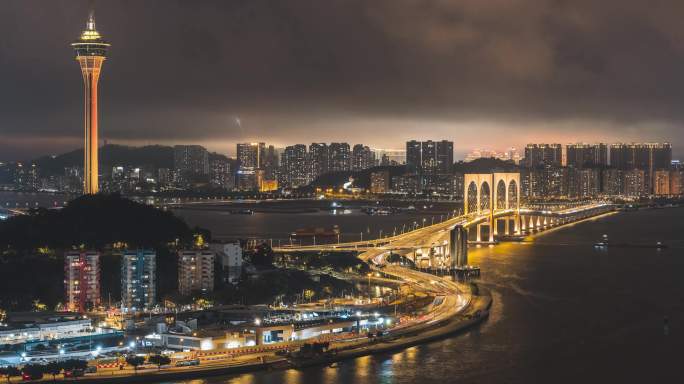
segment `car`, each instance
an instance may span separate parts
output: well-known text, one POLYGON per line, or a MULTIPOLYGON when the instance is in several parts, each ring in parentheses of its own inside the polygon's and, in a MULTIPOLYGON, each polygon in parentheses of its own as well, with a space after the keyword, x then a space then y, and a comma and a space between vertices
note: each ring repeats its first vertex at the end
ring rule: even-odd
POLYGON ((200 365, 200 361, 199 359, 195 359, 193 360, 183 360, 176 362, 175 366, 178 367, 183 367, 200 365))
POLYGON ((41 372, 22 372, 22 380, 26 381, 39 380, 43 378, 43 373, 41 372))
POLYGON ((64 377, 80 377, 84 376, 85 372, 84 370, 80 369, 73 369, 75 370, 70 370, 64 371, 64 377))

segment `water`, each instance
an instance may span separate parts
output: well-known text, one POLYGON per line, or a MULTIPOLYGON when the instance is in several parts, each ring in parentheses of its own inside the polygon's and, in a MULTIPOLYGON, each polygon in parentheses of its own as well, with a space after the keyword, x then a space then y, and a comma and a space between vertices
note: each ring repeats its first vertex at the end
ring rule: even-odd
MULTIPOLYGON (((322 210, 317 212, 293 214, 285 213, 264 213, 256 212, 252 215, 232 214, 227 210, 208 212, 204 209, 181 209, 173 212, 184 218, 190 225, 196 225, 210 229, 213 237, 231 239, 246 238, 273 239, 275 244, 280 239, 284 244, 289 241, 290 234, 300 228, 313 228, 317 227, 331 229, 334 225, 338 225, 340 230, 340 241, 356 241, 390 235, 406 230, 415 225, 420 226, 424 223, 428 225, 447 217, 448 211, 434 211, 427 213, 423 211, 408 212, 384 216, 379 215, 375 216, 363 213, 357 208, 353 208, 349 214, 343 214, 341 210, 330 211, 322 210)), ((328 241, 336 242, 337 238, 332 238, 328 241)))
MULTIPOLYGON (((398 353, 364 357, 340 363, 337 368, 317 367, 301 370, 278 371, 180 382, 198 384, 233 383, 332 383, 479 383, 678 382, 681 377, 681 352, 684 342, 684 208, 623 213, 558 229, 537 238, 533 244, 510 244, 472 249, 471 260, 483 269, 482 284, 493 292, 494 304, 490 319, 481 326, 469 332, 437 342, 408 349, 398 353), (670 245, 670 249, 636 248, 612 248, 605 251, 597 250, 591 245, 605 233, 612 242, 653 244, 658 240, 670 245), (664 315, 669 318, 669 334, 664 336, 664 315)), ((259 215, 243 218, 254 221, 248 227, 259 234, 259 215)), ((270 227, 270 215, 264 215, 263 228, 270 227)), ((368 219, 358 217, 361 226, 368 219)), ((212 214, 204 212, 210 223, 212 214)), ((290 222, 288 229, 299 223, 290 222)))
MULTIPOLYGON (((626 212, 553 230, 539 237, 531 244, 504 244, 494 247, 471 248, 471 262, 482 267, 482 284, 491 290, 494 302, 490 319, 479 327, 466 333, 437 342, 408 349, 398 353, 364 357, 340 363, 337 368, 322 367, 183 381, 177 383, 207 384, 230 383, 236 384, 285 383, 289 384, 398 383, 589 383, 600 382, 642 383, 681 382, 682 373, 680 369, 684 334, 684 208, 626 212), (657 240, 669 245, 670 249, 638 248, 613 248, 598 251, 591 245, 606 233, 611 243, 637 243, 653 245, 657 240), (664 327, 664 316, 668 318, 669 331, 666 337, 664 327)), ((356 241, 363 231, 365 236, 378 237, 380 228, 386 233, 405 224, 430 220, 434 213, 415 213, 386 216, 368 216, 355 211, 350 215, 334 215, 324 212, 305 214, 258 213, 253 215, 231 215, 225 212, 179 210, 190 224, 208 227, 218 237, 247 238, 287 238, 290 232, 303 227, 329 227, 338 223, 345 239, 356 241)), ((62 197, 0 194, 0 202, 25 204, 39 199, 47 204, 62 197)))

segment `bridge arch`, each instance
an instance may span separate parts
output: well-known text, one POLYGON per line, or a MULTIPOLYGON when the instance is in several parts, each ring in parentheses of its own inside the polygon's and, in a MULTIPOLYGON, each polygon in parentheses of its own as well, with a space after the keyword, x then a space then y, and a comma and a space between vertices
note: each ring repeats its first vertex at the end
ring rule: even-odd
POLYGON ((480 190, 480 206, 479 204, 480 211, 484 211, 492 208, 491 201, 491 192, 489 183, 485 181, 481 183, 480 190))
POLYGON ((518 183, 514 180, 511 180, 508 185, 508 193, 507 195, 508 209, 518 209, 519 195, 518 183))
POLYGON ((478 191, 477 184, 472 180, 468 185, 467 189, 465 202, 464 204, 466 213, 471 212, 478 212, 478 191))
POLYGON ((496 172, 487 174, 464 174, 464 213, 479 213, 483 210, 489 210, 518 209, 520 205, 519 201, 520 197, 520 173, 500 173, 496 172))
POLYGON ((503 180, 499 180, 497 183, 496 198, 496 202, 495 209, 507 209, 507 199, 506 184, 503 180))

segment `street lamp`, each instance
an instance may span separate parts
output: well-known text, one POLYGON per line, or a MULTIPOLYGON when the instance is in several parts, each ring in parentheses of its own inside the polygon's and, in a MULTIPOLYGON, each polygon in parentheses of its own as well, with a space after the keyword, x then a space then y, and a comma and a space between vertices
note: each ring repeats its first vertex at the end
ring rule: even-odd
POLYGON ((368 272, 370 273, 367 273, 368 281, 368 291, 369 305, 371 301, 371 280, 372 273, 368 272))

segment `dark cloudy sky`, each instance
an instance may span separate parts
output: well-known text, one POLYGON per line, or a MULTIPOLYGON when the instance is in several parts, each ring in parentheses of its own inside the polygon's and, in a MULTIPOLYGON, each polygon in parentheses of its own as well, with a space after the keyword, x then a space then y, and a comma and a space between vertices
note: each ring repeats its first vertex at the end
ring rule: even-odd
MULTIPOLYGON (((474 147, 504 148, 529 142, 620 141, 670 141, 675 145, 675 156, 684 155, 684 1, 625 0, 99 0, 96 5, 97 27, 112 46, 100 83, 101 136, 111 142, 130 144, 163 143, 198 143, 223 153, 234 153, 234 142, 260 140, 279 145, 333 140, 365 143, 378 148, 402 148, 406 139, 452 139, 458 155, 474 147)), ((69 44, 82 31, 88 11, 88 0, 1 0, 0 5, 0 161, 65 151, 82 145, 82 79, 69 44)))

